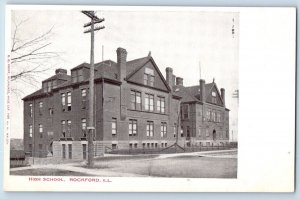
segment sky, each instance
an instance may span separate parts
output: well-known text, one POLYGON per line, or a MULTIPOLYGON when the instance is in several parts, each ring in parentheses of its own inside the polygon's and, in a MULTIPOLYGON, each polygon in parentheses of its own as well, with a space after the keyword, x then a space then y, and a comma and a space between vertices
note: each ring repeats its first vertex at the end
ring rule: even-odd
MULTIPOLYGON (((208 84, 214 79, 219 89, 224 87, 226 91, 226 107, 230 109, 230 139, 237 140, 238 112, 238 100, 232 97, 233 92, 239 88, 238 79, 239 75, 239 14, 235 12, 205 11, 174 11, 134 10, 130 11, 122 10, 106 9, 97 11, 98 17, 104 17, 105 21, 101 24, 106 28, 95 33, 95 63, 100 62, 103 54, 104 60, 108 59, 116 61, 116 48, 121 47, 128 51, 127 61, 134 59, 147 56, 150 50, 153 58, 164 76, 166 67, 172 67, 174 75, 182 77, 185 86, 199 85, 200 75, 208 84), (235 30, 232 35, 233 25, 235 30), (104 50, 102 53, 102 45, 104 50)), ((22 25, 22 29, 19 33, 19 38, 29 39, 47 31, 52 27, 51 45, 46 48, 60 53, 60 57, 50 61, 51 69, 38 77, 39 81, 35 86, 29 86, 18 82, 12 87, 17 87, 23 91, 22 96, 12 95, 11 124, 11 138, 23 138, 23 109, 22 98, 40 88, 43 80, 53 75, 56 68, 66 68, 70 75, 70 69, 84 62, 90 63, 90 34, 84 34, 83 24, 89 22, 89 18, 77 10, 14 10, 12 14, 12 20, 17 21, 27 19, 22 25)), ((18 70, 18 67, 11 70, 18 70)))

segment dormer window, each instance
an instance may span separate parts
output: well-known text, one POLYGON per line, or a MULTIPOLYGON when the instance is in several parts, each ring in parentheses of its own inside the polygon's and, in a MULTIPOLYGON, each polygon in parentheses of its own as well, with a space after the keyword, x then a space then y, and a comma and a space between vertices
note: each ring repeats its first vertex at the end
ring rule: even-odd
POLYGON ((212 91, 212 103, 216 103, 215 104, 217 103, 216 92, 212 91))
POLYGON ((83 81, 83 70, 81 69, 76 69, 78 70, 73 70, 71 73, 72 84, 73 83, 79 82, 83 81))
POLYGON ((145 68, 144 79, 144 85, 153 86, 154 84, 154 70, 149 68, 145 68))
POLYGON ((57 88, 57 80, 50 80, 48 81, 43 83, 43 91, 46 92, 51 92, 52 89, 57 88))
POLYGON ((50 80, 47 84, 47 91, 50 92, 51 90, 51 82, 50 80))

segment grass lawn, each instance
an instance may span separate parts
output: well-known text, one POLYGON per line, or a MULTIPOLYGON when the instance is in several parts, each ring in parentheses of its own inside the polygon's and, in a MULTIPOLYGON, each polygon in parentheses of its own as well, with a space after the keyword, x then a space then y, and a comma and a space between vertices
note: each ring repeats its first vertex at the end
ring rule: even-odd
POLYGON ((86 176, 88 175, 83 173, 70 171, 55 169, 51 169, 47 168, 47 169, 40 168, 38 169, 28 169, 24 170, 10 171, 10 175, 14 175, 29 176, 86 176))
POLYGON ((197 178, 237 178, 237 159, 233 158, 215 158, 209 157, 187 156, 179 156, 175 157, 162 159, 140 158, 135 160, 131 159, 127 160, 126 158, 122 159, 123 160, 118 159, 107 161, 95 161, 95 168, 106 170, 119 172, 126 173, 131 173, 156 177, 174 177, 197 178))

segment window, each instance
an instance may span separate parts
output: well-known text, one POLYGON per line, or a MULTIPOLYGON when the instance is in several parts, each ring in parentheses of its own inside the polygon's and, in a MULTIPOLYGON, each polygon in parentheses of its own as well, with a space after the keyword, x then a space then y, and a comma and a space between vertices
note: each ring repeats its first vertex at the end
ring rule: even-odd
POLYGON ((212 91, 212 103, 216 104, 217 103, 216 92, 212 91))
POLYGON ((201 137, 201 128, 199 126, 198 132, 198 136, 201 137))
POLYGON ((158 143, 155 143, 155 148, 158 148, 158 143))
POLYGON ((73 70, 71 73, 72 83, 80 82, 83 81, 83 73, 82 69, 77 69, 79 70, 73 70))
POLYGON ((71 75, 72 83, 76 83, 77 81, 77 71, 75 70, 74 69, 71 73, 71 75))
POLYGON ((138 144, 136 143, 134 143, 134 148, 138 148, 138 144))
POLYGON ((67 120, 67 131, 68 135, 66 136, 71 137, 71 120, 67 120))
POLYGON ((209 108, 206 112, 206 117, 207 121, 210 121, 210 117, 211 113, 209 108))
POLYGON ((29 109, 29 113, 30 117, 33 117, 33 106, 31 102, 29 105, 30 111, 29 109))
POLYGON ((65 120, 62 120, 61 123, 61 127, 62 137, 66 137, 66 128, 65 124, 66 126, 65 120))
POLYGON ((57 88, 57 82, 58 81, 54 80, 52 82, 52 86, 53 90, 55 88, 57 88))
POLYGON ((53 115, 54 111, 53 108, 49 108, 49 114, 50 116, 53 115))
POLYGON ((164 147, 164 143, 161 143, 161 147, 163 148, 164 147))
POLYGON ((111 122, 112 126, 111 129, 112 127, 112 136, 116 136, 117 132, 117 119, 116 118, 112 118, 112 124, 111 122))
POLYGON ((158 97, 157 104, 157 111, 161 113, 165 113, 165 98, 163 97, 158 97))
POLYGON ((153 86, 154 84, 154 70, 153 70, 149 68, 145 68, 144 79, 144 85, 153 86))
POLYGON ((81 128, 83 133, 83 137, 86 137, 86 120, 84 117, 81 121, 81 128))
POLYGON ((43 83, 43 91, 46 92, 47 92, 47 83, 43 83))
POLYGON ((135 110, 141 110, 141 93, 136 91, 131 91, 131 108, 135 110))
POLYGON ((87 89, 83 89, 81 90, 82 102, 82 107, 84 110, 87 106, 87 89))
POLYGON ((71 159, 72 159, 72 144, 68 144, 68 158, 71 159))
POLYGON ((112 144, 112 149, 114 149, 112 150, 117 149, 117 144, 112 144))
POLYGON ((39 113, 41 116, 43 107, 43 102, 39 102, 39 113))
POLYGON ((78 80, 79 82, 83 81, 83 70, 81 69, 79 70, 78 71, 78 80))
POLYGON ((132 145, 134 144, 130 143, 129 145, 129 149, 132 149, 132 145))
POLYGON ((148 111, 153 111, 154 101, 154 96, 150 94, 146 94, 145 97, 145 110, 148 111))
POLYGON ((187 126, 187 137, 190 137, 190 128, 191 127, 187 126))
POLYGON ((188 119, 189 117, 189 104, 184 104, 182 108, 182 118, 184 119, 188 119))
POLYGON ((68 111, 71 111, 71 92, 68 92, 67 95, 67 103, 68 111))
POLYGON ((219 138, 222 139, 223 139, 223 133, 221 131, 219 134, 219 138))
POLYGON ((229 133, 227 128, 226 130, 226 135, 225 135, 227 139, 229 137, 229 133))
POLYGON ((150 148, 150 143, 147 143, 147 148, 150 148))
POLYGON ((32 153, 33 147, 32 149, 32 144, 30 144, 28 145, 29 149, 29 156, 32 157, 32 153))
POLYGON ((84 99, 87 95, 86 89, 82 89, 81 92, 82 99, 83 97, 84 99))
POLYGON ((37 145, 39 146, 39 157, 42 157, 43 150, 41 149, 43 149, 43 145, 41 144, 37 145))
POLYGON ((215 122, 216 120, 216 118, 215 111, 212 111, 211 114, 211 121, 215 122))
POLYGON ((144 149, 146 144, 147 143, 142 143, 142 148, 144 149))
POLYGON ((161 123, 161 137, 167 137, 167 124, 165 123, 161 123))
POLYGON ((63 93, 62 92, 61 97, 62 106, 65 106, 66 105, 65 100, 65 93, 63 93))
POLYGON ((175 138, 177 134, 177 124, 175 122, 174 126, 173 131, 174 129, 173 134, 174 139, 175 138))
POLYGON ((137 134, 137 120, 129 120, 129 136, 136 136, 137 134))
POLYGON ((33 135, 33 129, 32 125, 29 125, 29 137, 32 137, 33 135))
POLYGON ((50 92, 51 90, 51 82, 50 80, 47 84, 48 88, 47 91, 50 92))
POLYGON ((65 159, 66 159, 66 145, 64 144, 62 144, 62 158, 65 159))
POLYGON ((167 147, 167 143, 165 143, 165 147, 167 147))
POLYGON ((86 159, 87 157, 87 145, 86 144, 82 144, 83 152, 83 159, 86 159))
POLYGON ((216 122, 221 122, 221 116, 219 112, 217 112, 216 115, 217 117, 216 122))
POLYGON ((146 129, 147 133, 147 137, 153 137, 154 135, 154 123, 151 121, 147 121, 147 125, 146 129))
POLYGON ((43 125, 41 124, 39 124, 39 133, 43 133, 43 125))
POLYGON ((209 135, 209 131, 210 130, 206 129, 206 134, 207 138, 209 135))
POLYGON ((86 119, 85 118, 81 120, 82 128, 82 130, 86 130, 86 119))
POLYGON ((183 126, 181 126, 181 130, 180 131, 181 137, 184 137, 183 126))

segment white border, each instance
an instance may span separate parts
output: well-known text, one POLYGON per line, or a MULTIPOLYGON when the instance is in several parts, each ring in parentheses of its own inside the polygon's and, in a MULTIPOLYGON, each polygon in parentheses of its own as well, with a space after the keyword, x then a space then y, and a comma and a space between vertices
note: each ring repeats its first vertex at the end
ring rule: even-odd
MULTIPOLYGON (((62 183, 56 182, 50 183, 28 182, 28 177, 9 176, 9 145, 5 142, 4 165, 4 190, 9 191, 97 191, 113 192, 117 191, 130 192, 154 191, 159 192, 225 192, 229 191, 240 192, 256 191, 275 192, 294 192, 295 118, 295 52, 296 30, 296 8, 230 8, 208 7, 156 7, 130 6, 126 7, 120 6, 35 6, 9 5, 6 9, 6 26, 5 30, 6 38, 10 36, 10 9, 30 9, 34 10, 45 9, 51 10, 56 9, 71 10, 93 9, 129 11, 140 10, 177 11, 181 10, 198 11, 228 11, 240 13, 240 91, 239 128, 238 179, 197 179, 175 178, 110 178, 112 182, 107 184, 87 183, 62 183)), ((7 57, 9 50, 10 39, 6 39, 5 67, 7 64, 7 57)), ((7 93, 7 84, 4 89, 7 93)), ((68 180, 67 176, 62 178, 68 180)), ((8 104, 5 97, 5 104, 8 104)))

